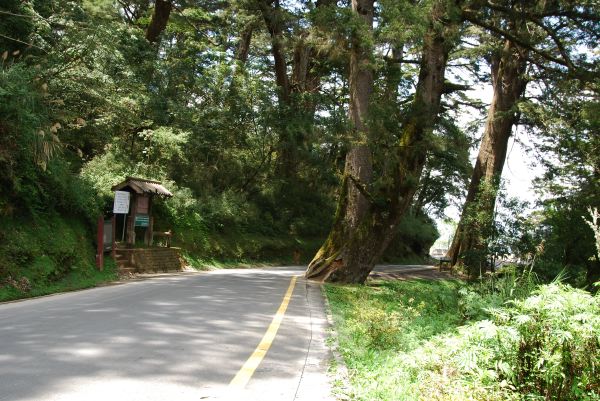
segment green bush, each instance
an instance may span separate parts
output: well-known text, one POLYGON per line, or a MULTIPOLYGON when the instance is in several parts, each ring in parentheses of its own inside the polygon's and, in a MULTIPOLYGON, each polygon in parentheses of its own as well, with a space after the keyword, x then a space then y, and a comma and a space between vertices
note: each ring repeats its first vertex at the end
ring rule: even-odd
POLYGON ((463 286, 459 291, 459 307, 464 318, 470 320, 477 320, 490 317, 491 311, 495 308, 501 307, 505 305, 507 301, 518 299, 522 299, 530 295, 537 287, 539 283, 537 275, 530 270, 525 270, 521 271, 519 267, 515 265, 508 265, 503 267, 496 273, 487 275, 474 282, 467 286, 463 286))
POLYGON ((533 270, 540 279, 541 282, 549 283, 558 278, 563 282, 567 283, 575 287, 584 287, 587 283, 587 279, 586 275, 587 271, 585 266, 579 265, 566 265, 560 260, 547 257, 542 257, 536 261, 533 270))
POLYGON ((94 251, 89 233, 86 226, 79 220, 75 218, 65 218, 50 214, 37 219, 25 218, 6 220, 0 231, 0 277, 18 280, 23 277, 27 278, 33 289, 48 285, 63 278, 75 270, 94 270, 94 251))
POLYGON ((373 286, 326 286, 339 337, 339 346, 350 373, 350 388, 344 389, 345 395, 353 400, 415 400, 464 401, 469 400, 502 401, 513 400, 600 401, 600 296, 557 283, 541 286, 535 286, 535 279, 508 269, 502 276, 477 283, 466 284, 455 281, 415 281, 395 282, 385 281, 373 286))
POLYGON ((511 367, 502 373, 520 393, 543 399, 568 400, 591 399, 600 399, 600 297, 592 297, 589 293, 559 284, 541 286, 534 296, 521 301, 514 301, 511 307, 498 310, 494 317, 495 323, 505 331, 507 339, 502 344, 507 345, 500 356, 511 367), (507 340, 514 332, 518 335, 511 341, 507 340))
POLYGON ((600 400, 600 298, 583 291, 561 284, 552 284, 539 287, 532 296, 525 299, 512 301, 506 306, 493 311, 491 320, 485 320, 460 328, 458 335, 450 335, 427 344, 415 372, 424 392, 437 395, 430 399, 521 400, 554 400, 559 401, 600 400))
POLYGON ((425 215, 415 215, 411 213, 405 216, 398 227, 396 236, 384 254, 383 261, 394 263, 400 262, 409 263, 421 263, 428 256, 429 250, 439 236, 439 233, 433 220, 429 217, 425 215))

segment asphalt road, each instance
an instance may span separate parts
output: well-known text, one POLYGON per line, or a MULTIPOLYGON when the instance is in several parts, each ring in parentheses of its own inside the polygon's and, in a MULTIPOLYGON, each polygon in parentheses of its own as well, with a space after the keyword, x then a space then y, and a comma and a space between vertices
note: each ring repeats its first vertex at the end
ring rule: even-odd
POLYGON ((19 302, 0 305, 0 401, 150 401, 227 400, 327 400, 329 388, 326 375, 329 353, 325 343, 327 325, 320 288, 299 278, 278 334, 267 354, 243 391, 233 389, 228 385, 259 343, 281 303, 292 276, 301 274, 303 269, 286 267, 257 270, 224 270, 207 273, 166 276, 19 302))

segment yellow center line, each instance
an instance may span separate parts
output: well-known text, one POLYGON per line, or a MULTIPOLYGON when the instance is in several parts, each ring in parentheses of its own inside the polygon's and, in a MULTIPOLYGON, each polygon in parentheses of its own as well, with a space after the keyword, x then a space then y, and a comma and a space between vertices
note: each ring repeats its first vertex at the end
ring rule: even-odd
POLYGON ((229 384, 229 386, 240 389, 245 387, 257 368, 260 364, 270 348, 279 328, 284 316, 291 298, 296 282, 298 276, 293 276, 280 306, 261 341, 252 354, 229 384))

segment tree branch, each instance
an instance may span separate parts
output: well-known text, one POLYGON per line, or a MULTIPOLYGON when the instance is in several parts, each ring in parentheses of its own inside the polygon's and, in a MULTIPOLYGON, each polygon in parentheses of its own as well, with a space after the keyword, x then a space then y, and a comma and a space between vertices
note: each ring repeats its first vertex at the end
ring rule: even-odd
POLYGON ((468 21, 499 35, 523 48, 531 51, 537 54, 547 60, 564 66, 570 69, 570 64, 566 61, 556 57, 544 51, 538 49, 534 46, 511 33, 486 22, 476 18, 475 13, 469 10, 463 10, 463 17, 468 21))
POLYGON ((597 22, 600 22, 600 15, 593 13, 583 12, 579 12, 571 10, 564 10, 552 9, 539 13, 533 13, 525 11, 519 11, 517 12, 513 9, 496 4, 490 1, 489 0, 486 4, 490 9, 498 11, 514 16, 524 16, 531 21, 549 17, 564 17, 576 20, 585 20, 597 22))
POLYGON ((473 88, 469 85, 453 83, 449 81, 445 81, 443 85, 442 93, 445 94, 449 94, 458 91, 470 90, 473 88))
POLYGON ((2 37, 8 40, 14 41, 28 46, 36 48, 43 51, 45 53, 47 53, 47 51, 42 48, 31 43, 25 42, 18 39, 3 35, 4 34, 0 34, 0 37, 2 37))

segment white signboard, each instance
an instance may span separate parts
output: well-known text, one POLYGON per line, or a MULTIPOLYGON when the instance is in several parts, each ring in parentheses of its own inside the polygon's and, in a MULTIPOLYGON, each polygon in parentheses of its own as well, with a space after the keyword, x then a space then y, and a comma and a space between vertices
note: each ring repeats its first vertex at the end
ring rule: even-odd
POLYGON ((130 193, 126 191, 115 191, 115 195, 113 209, 113 214, 127 214, 129 211, 130 193))

